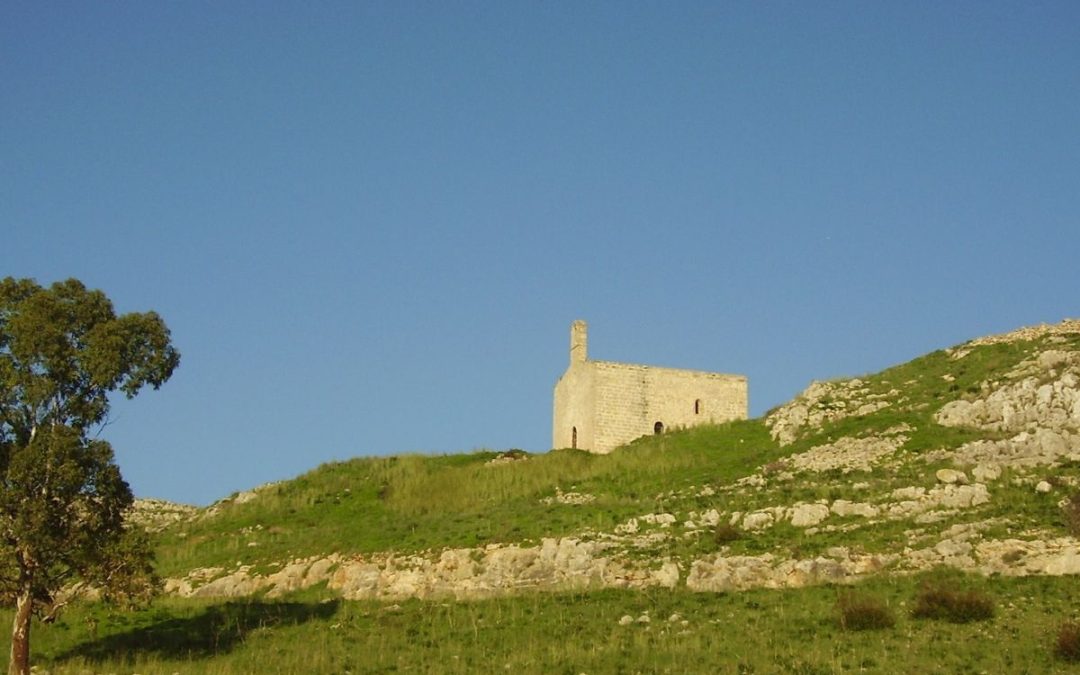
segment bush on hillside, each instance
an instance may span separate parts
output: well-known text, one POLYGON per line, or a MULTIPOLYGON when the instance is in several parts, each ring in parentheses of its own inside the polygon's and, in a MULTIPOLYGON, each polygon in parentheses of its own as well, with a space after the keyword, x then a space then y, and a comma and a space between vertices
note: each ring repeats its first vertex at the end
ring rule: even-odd
POLYGON ((1072 621, 1064 624, 1060 627, 1057 638, 1055 648, 1055 654, 1063 660, 1071 662, 1080 662, 1080 622, 1072 621))
POLYGON ((1080 491, 1067 498, 1062 506, 1064 520, 1067 530, 1074 536, 1080 536, 1080 491))
POLYGON ((839 624, 843 630, 858 631, 866 630, 885 629, 893 627, 895 623, 894 615, 887 605, 880 599, 852 593, 843 593, 838 596, 836 606, 839 624))
POLYGON ((742 535, 742 531, 736 525, 722 522, 715 526, 714 535, 714 540, 719 546, 739 539, 742 535))
POLYGON ((931 583, 923 586, 918 593, 912 615, 916 618, 944 620, 954 623, 963 623, 991 619, 994 614, 994 604, 992 598, 983 592, 972 590, 952 590, 939 583, 931 583))

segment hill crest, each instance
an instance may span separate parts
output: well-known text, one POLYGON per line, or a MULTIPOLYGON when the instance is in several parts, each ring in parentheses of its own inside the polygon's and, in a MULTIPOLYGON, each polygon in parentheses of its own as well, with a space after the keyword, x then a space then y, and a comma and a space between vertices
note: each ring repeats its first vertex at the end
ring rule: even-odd
POLYGON ((181 595, 230 596, 262 592, 277 594, 323 582, 346 598, 479 597, 529 589, 676 586, 705 591, 855 581, 869 574, 912 572, 939 565, 1001 575, 1080 574, 1075 518, 1080 510, 1080 320, 978 338, 872 375, 812 384, 796 398, 760 419, 643 438, 605 457, 563 450, 506 462, 496 452, 462 456, 377 458, 327 465, 301 477, 191 514, 162 529, 160 551, 171 591, 181 595))

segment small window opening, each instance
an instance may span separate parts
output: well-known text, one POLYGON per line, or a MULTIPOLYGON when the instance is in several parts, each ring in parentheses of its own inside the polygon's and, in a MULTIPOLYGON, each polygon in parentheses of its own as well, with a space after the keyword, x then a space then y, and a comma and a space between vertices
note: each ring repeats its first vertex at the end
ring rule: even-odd
POLYGON ((572 427, 572 443, 571 447, 574 449, 577 449, 577 431, 576 427, 572 427))
POLYGON ((654 425, 654 434, 658 435, 663 433, 664 429, 664 425, 661 421, 657 421, 654 425))
POLYGON ((694 414, 697 415, 701 414, 702 410, 702 403, 701 399, 696 399, 694 403, 694 414))

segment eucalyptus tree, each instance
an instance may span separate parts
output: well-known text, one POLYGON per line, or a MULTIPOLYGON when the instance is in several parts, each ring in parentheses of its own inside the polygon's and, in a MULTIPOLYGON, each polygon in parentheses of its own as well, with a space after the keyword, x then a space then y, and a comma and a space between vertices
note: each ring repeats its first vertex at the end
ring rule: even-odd
POLYGON ((33 616, 50 620, 65 603, 63 591, 75 584, 93 585, 108 598, 123 600, 149 595, 155 586, 151 552, 143 533, 125 527, 124 515, 134 499, 121 475, 109 444, 97 437, 108 416, 111 392, 133 397, 146 385, 156 389, 170 377, 180 360, 164 321, 155 312, 116 314, 108 296, 73 279, 42 287, 35 280, 7 278, 0 281, 0 597, 15 609, 8 674, 30 673, 30 629, 33 616))

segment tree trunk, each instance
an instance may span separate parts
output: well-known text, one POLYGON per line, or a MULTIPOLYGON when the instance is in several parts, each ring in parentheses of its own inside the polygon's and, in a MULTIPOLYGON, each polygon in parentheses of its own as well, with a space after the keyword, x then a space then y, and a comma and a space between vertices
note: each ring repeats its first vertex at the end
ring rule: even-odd
POLYGON ((16 601, 16 609, 14 617, 10 657, 8 675, 30 675, 30 632, 33 603, 31 592, 28 588, 20 591, 16 601))

